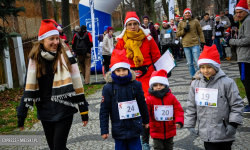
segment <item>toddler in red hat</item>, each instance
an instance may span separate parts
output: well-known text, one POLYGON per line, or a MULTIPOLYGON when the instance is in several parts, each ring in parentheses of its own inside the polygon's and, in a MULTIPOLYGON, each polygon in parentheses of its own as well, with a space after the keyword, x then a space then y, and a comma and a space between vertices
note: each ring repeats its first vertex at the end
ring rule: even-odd
POLYGON ((174 137, 176 134, 176 128, 182 128, 184 123, 184 111, 181 105, 174 95, 171 92, 169 88, 169 83, 167 77, 167 72, 164 70, 160 70, 158 71, 154 71, 151 76, 149 83, 150 88, 148 89, 147 104, 149 115, 150 121, 149 125, 151 138, 153 138, 154 148, 154 149, 161 150, 173 150, 174 143, 173 141, 174 137))
POLYGON ((198 65, 200 69, 194 76, 195 80, 192 82, 189 93, 185 117, 185 127, 187 127, 191 134, 195 136, 199 136, 204 143, 205 149, 208 150, 217 150, 221 149, 226 150, 230 150, 235 137, 237 126, 243 124, 243 110, 244 108, 243 101, 239 94, 238 88, 234 80, 226 76, 226 75, 220 68, 220 56, 215 44, 212 47, 204 46, 204 49, 200 56, 198 61, 198 65), (195 130, 196 121, 198 125, 198 130, 195 130))
POLYGON ((111 57, 110 72, 107 73, 105 77, 107 84, 103 88, 101 105, 99 118, 100 118, 101 137, 106 140, 109 136, 109 116, 111 120, 112 130, 112 136, 115 140, 115 150, 132 149, 141 150, 142 148, 140 138, 140 136, 143 132, 143 125, 148 129, 149 117, 141 82, 135 80, 136 76, 135 72, 130 69, 130 64, 128 58, 126 57, 126 53, 125 49, 121 50, 114 49, 111 57))

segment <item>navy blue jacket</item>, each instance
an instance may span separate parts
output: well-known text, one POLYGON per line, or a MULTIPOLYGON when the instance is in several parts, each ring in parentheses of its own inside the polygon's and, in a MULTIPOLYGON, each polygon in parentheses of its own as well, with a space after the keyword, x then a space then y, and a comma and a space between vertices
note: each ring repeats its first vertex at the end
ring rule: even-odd
POLYGON ((100 112, 99 116, 100 120, 101 135, 105 134, 109 134, 109 116, 110 116, 112 127, 112 137, 115 139, 129 139, 133 138, 138 137, 143 133, 143 128, 142 124, 148 124, 149 122, 149 116, 147 107, 144 95, 142 88, 141 82, 135 80, 135 75, 134 71, 131 71, 133 77, 131 81, 129 83, 121 85, 116 83, 112 81, 111 76, 111 72, 106 73, 106 79, 109 83, 106 84, 103 89, 102 94, 103 97, 101 105, 100 112), (137 100, 137 102, 141 116, 142 117, 138 117, 129 119, 120 120, 118 108, 118 102, 132 101, 130 100, 132 100, 137 100))

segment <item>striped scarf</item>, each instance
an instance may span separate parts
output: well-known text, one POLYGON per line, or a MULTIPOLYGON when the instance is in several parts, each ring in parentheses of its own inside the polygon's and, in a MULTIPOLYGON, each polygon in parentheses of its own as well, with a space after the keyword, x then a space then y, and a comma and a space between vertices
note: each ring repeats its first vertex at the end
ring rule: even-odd
MULTIPOLYGON (((75 107, 76 104, 83 105, 84 105, 85 98, 84 94, 84 90, 78 66, 76 61, 69 50, 67 50, 66 53, 71 63, 72 72, 70 72, 66 69, 65 68, 61 69, 59 61, 58 64, 57 69, 57 73, 54 74, 54 78, 52 90, 52 94, 51 101, 56 102, 57 102, 70 106, 75 107)), ((33 104, 34 102, 38 102, 40 101, 40 97, 38 81, 36 76, 37 74, 37 69, 35 60, 29 59, 29 61, 27 73, 26 85, 24 95, 24 102, 26 102, 26 107, 33 109, 33 104)), ((41 56, 46 59, 49 60, 53 60, 55 56, 55 53, 49 52, 45 52, 41 50, 41 56)), ((63 54, 61 54, 62 64, 63 62, 63 67, 67 67, 67 66, 64 59, 63 54)))

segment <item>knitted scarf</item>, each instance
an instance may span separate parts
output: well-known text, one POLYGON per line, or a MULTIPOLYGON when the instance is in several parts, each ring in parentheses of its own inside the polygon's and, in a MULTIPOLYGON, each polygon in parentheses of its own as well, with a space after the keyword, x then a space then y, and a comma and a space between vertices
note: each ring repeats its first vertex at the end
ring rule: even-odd
POLYGON ((124 35, 123 38, 124 42, 126 43, 124 47, 126 50, 127 55, 126 55, 128 59, 133 59, 136 68, 142 65, 144 60, 143 56, 140 50, 140 48, 142 44, 143 40, 145 37, 145 35, 141 29, 140 28, 139 32, 134 31, 130 31, 126 30, 124 35))
MULTIPOLYGON (((72 72, 69 72, 66 68, 68 67, 67 66, 64 59, 63 54, 61 54, 62 64, 63 62, 63 68, 60 67, 60 63, 58 61, 57 69, 57 73, 54 74, 54 78, 52 90, 52 94, 51 101, 56 102, 57 102, 70 106, 74 107, 77 104, 84 105, 85 96, 84 95, 84 89, 82 83, 78 66, 76 61, 69 50, 66 51, 68 57, 71 64, 72 72)), ((26 85, 24 93, 24 102, 26 102, 26 107, 33 109, 33 104, 34 102, 38 102, 40 101, 40 97, 38 81, 36 76, 37 74, 37 69, 35 60, 29 59, 29 61, 27 73, 26 85)), ((46 59, 48 60, 52 60, 55 58, 55 54, 41 50, 41 56, 46 59)))
POLYGON ((152 87, 149 88, 148 91, 150 94, 156 97, 161 99, 165 97, 163 96, 167 95, 165 94, 169 92, 169 88, 166 84, 165 88, 163 88, 163 89, 158 91, 154 91, 152 87))
POLYGON ((128 75, 123 77, 117 76, 113 71, 111 75, 111 76, 114 81, 115 82, 119 84, 125 84, 131 81, 132 77, 132 75, 130 71, 129 71, 128 75))

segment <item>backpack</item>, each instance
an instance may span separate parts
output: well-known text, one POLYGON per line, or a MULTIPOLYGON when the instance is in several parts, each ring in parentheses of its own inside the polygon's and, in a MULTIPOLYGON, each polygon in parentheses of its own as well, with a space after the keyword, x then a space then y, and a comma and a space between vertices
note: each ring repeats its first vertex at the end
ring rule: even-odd
POLYGON ((76 35, 78 38, 75 48, 75 53, 78 55, 83 55, 87 54, 87 53, 89 50, 88 44, 89 45, 87 40, 85 40, 85 39, 88 34, 88 32, 86 32, 86 34, 82 37, 81 38, 77 32, 76 35))

